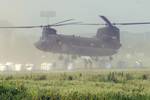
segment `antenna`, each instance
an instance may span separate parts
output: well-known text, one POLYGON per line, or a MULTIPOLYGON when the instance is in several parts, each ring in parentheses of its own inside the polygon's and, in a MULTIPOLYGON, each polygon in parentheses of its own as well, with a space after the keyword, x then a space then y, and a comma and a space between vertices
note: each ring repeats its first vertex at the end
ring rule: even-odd
POLYGON ((40 13, 40 17, 46 18, 46 24, 49 24, 50 20, 50 17, 56 17, 56 12, 54 11, 41 11, 40 13))

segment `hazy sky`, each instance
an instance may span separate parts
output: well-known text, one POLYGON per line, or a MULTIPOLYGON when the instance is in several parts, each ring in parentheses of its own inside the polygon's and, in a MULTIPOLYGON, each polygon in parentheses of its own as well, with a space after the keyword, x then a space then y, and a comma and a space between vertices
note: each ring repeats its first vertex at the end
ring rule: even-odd
MULTIPOLYGON (((98 19, 98 15, 104 15, 114 22, 128 22, 133 21, 131 22, 142 21, 150 21, 150 10, 149 12, 150 6, 150 1, 148 0, 0 0, 1 1, 0 6, 0 20, 7 20, 14 25, 38 25, 44 23, 45 23, 45 19, 40 17, 40 11, 50 10, 51 11, 56 11, 56 16, 55 18, 51 18, 51 23, 66 19, 73 18, 79 20, 77 21, 90 22, 96 23, 100 23, 104 22, 99 18, 98 19)), ((67 32, 65 33, 74 32, 78 33, 81 32, 92 32, 96 32, 96 30, 94 29, 98 28, 93 26, 83 27, 77 27, 73 26, 69 27, 68 26, 64 27, 58 28, 60 32, 67 32)), ((120 27, 122 30, 135 32, 143 30, 146 31, 150 31, 150 26, 132 27, 124 26, 126 27, 120 27)))

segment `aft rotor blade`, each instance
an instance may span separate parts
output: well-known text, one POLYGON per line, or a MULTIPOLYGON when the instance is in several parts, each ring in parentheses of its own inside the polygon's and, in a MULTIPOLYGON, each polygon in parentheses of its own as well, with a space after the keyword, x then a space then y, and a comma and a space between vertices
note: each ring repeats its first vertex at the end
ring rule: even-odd
MULTIPOLYGON (((130 25, 149 25, 150 23, 150 22, 136 22, 134 23, 112 23, 112 25, 121 25, 119 26, 123 25, 121 26, 125 25, 123 26, 127 25, 125 26, 130 25)), ((77 25, 88 25, 93 26, 91 25, 95 26, 102 25, 106 25, 108 24, 103 24, 91 23, 82 23, 77 25)))
POLYGON ((150 22, 137 22, 133 23, 111 23, 114 25, 146 25, 150 24, 150 22))
POLYGON ((44 26, 13 26, 15 27, 11 26, 9 27, 0 27, 1 29, 5 29, 14 28, 42 28, 44 26))
POLYGON ((101 17, 106 23, 106 25, 110 26, 111 28, 112 24, 105 16, 98 16, 101 17))
POLYGON ((74 20, 75 19, 70 19, 62 21, 61 21, 50 25, 54 26, 52 25, 57 25, 63 23, 74 20))

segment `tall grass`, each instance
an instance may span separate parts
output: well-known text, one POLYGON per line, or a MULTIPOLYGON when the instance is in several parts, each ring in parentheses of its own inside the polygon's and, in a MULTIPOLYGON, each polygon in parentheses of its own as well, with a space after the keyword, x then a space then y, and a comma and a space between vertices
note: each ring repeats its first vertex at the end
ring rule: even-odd
POLYGON ((99 71, 95 72, 71 72, 73 73, 67 72, 53 73, 45 74, 41 73, 27 74, 18 74, 4 75, 0 75, 0 100, 150 100, 150 75, 149 71, 144 71, 140 72, 134 71, 126 71, 122 72, 118 71, 104 72, 99 71))

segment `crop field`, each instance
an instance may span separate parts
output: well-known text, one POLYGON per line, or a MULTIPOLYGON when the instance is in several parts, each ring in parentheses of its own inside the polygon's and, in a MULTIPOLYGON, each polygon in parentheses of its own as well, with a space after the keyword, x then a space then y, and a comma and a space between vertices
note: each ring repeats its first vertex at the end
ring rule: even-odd
POLYGON ((39 73, 1 73, 0 76, 0 100, 150 100, 150 70, 143 70, 107 70, 87 71, 65 72, 59 72, 39 73))

